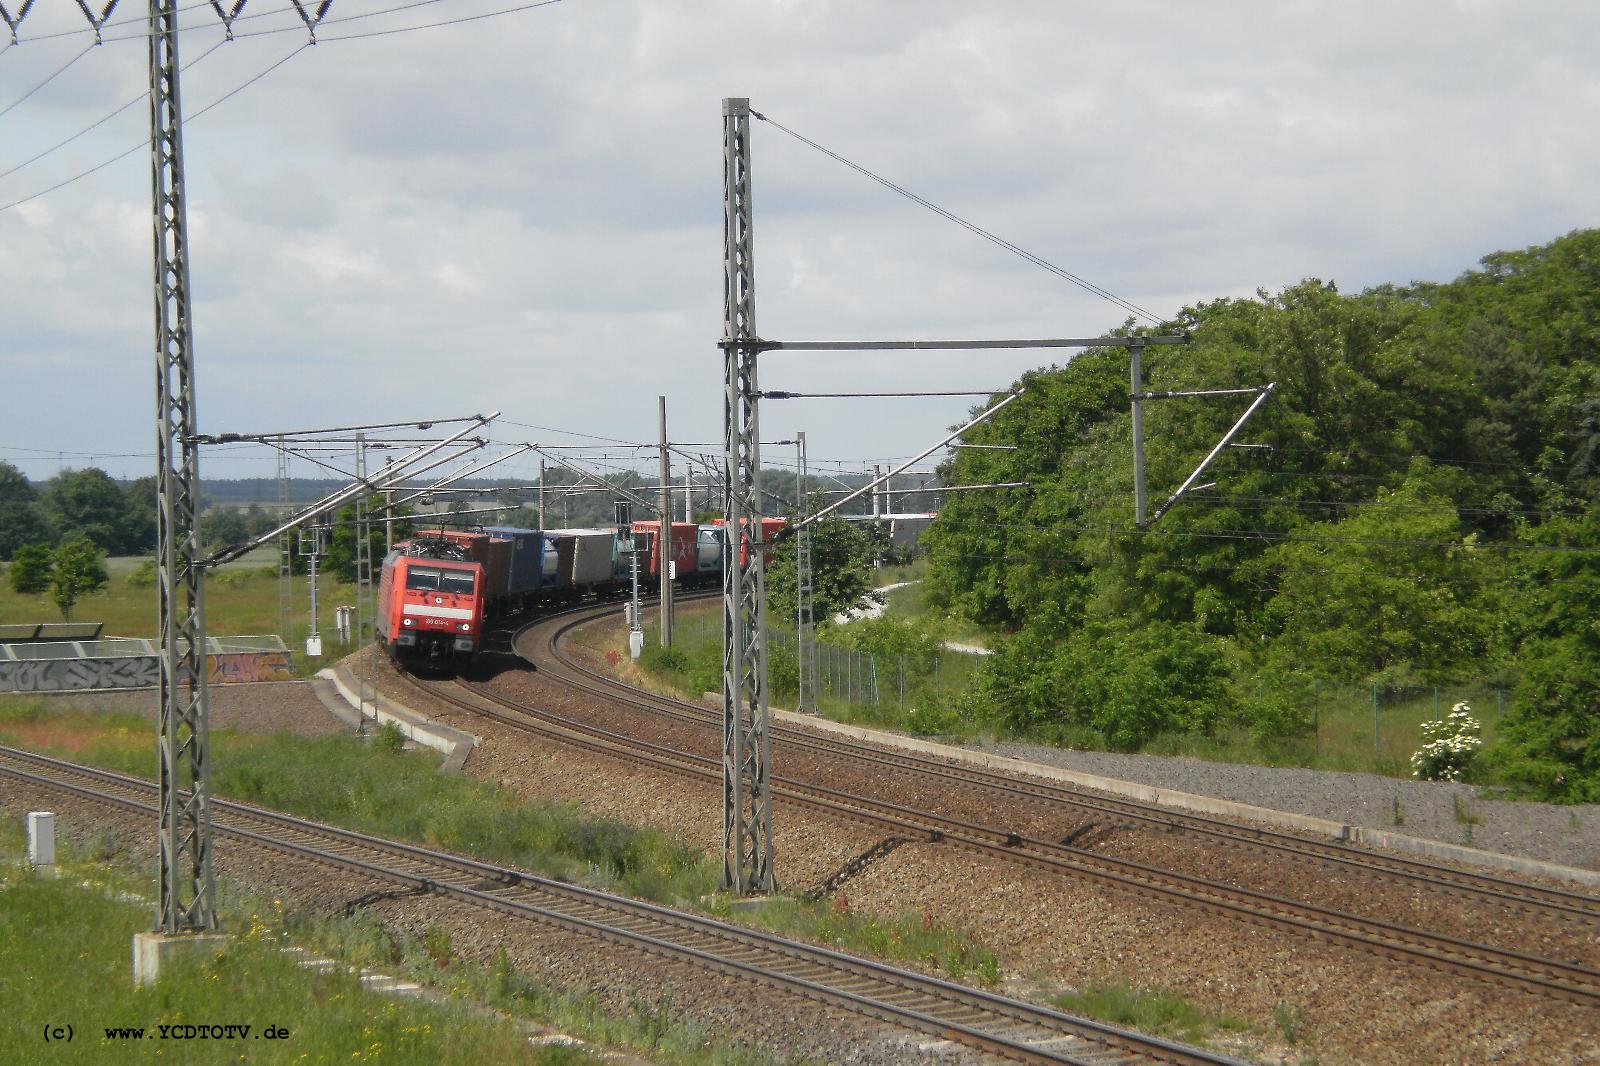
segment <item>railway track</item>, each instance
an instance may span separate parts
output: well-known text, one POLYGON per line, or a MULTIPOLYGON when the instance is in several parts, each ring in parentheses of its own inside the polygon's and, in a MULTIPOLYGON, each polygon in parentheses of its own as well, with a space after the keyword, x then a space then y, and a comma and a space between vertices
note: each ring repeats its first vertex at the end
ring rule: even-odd
MULTIPOLYGON (((1187 834, 1218 843, 1420 888, 1591 924, 1600 934, 1600 897, 1405 857, 1362 850, 1339 843, 1100 795, 1053 783, 1018 778, 977 766, 961 766, 929 757, 774 723, 770 734, 790 749, 854 761, 876 768, 916 774, 949 786, 979 790, 1050 810, 1106 819, 1118 824, 1187 834)), ((572 630, 608 612, 591 608, 528 626, 519 633, 520 650, 546 676, 609 699, 700 726, 720 735, 720 713, 696 704, 641 691, 578 662, 560 649, 559 640, 572 630)))
MULTIPOLYGON (((773 798, 868 826, 892 836, 959 846, 993 857, 1220 915, 1227 919, 1285 931, 1395 959, 1588 1006, 1600 1006, 1600 971, 1331 910, 1315 905, 1101 855, 1055 843, 773 775, 773 798)), ((593 726, 581 720, 521 705, 460 681, 430 683, 408 678, 429 696, 511 727, 590 751, 721 786, 721 762, 593 726)))
MULTIPOLYGON (((1060 842, 1037 839, 775 775, 774 797, 830 815, 865 823, 892 836, 949 843, 998 857, 1257 925, 1276 928, 1380 955, 1588 1006, 1600 1006, 1600 972, 1576 963, 1480 944, 1098 854, 1060 842)), ((602 754, 650 765, 665 771, 720 784, 721 761, 646 741, 569 717, 518 704, 477 686, 456 681, 434 686, 408 676, 407 681, 462 709, 602 754)), ((594 617, 593 607, 524 628, 519 637, 540 626, 552 647, 565 631, 594 617)), ((578 667, 582 686, 615 699, 614 687, 578 667)), ((1528 897, 1511 895, 1522 906, 1536 907, 1544 889, 1527 885, 1528 897)), ((1582 907, 1569 907, 1560 913, 1583 921, 1587 916, 1582 907)), ((1456 887, 1473 891, 1476 875, 1466 874, 1456 887)), ((1501 893, 1502 879, 1485 877, 1490 893, 1501 893)), ((950 766, 922 759, 941 772, 954 772, 950 766)), ((638 690, 627 689, 627 699, 637 703, 638 690)), ((674 711, 693 706, 667 700, 674 711)), ((1427 866, 1397 859, 1402 867, 1427 866)))
MULTIPOLYGON (((759 982, 770 988, 850 1011, 896 1029, 918 1032, 991 1055, 1025 1063, 1074 1063, 1092 1066, 1235 1064, 1238 1060, 1121 1030, 1046 1008, 762 932, 397 841, 387 840, 239 803, 214 798, 211 809, 217 834, 367 876, 374 880, 467 903, 519 920, 531 920, 672 961, 759 982)), ((155 783, 6 747, 0 747, 0 775, 101 805, 154 816, 155 783)))

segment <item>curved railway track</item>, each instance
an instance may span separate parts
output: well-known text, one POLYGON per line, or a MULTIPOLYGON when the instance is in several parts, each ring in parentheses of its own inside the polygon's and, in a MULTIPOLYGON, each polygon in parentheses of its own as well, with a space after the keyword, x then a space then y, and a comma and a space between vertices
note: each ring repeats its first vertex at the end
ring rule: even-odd
MULTIPOLYGON (((827 816, 859 822, 892 836, 957 845, 994 857, 1203 910, 1233 920, 1287 931, 1393 958, 1585 1005, 1600 1006, 1600 971, 1431 933, 1099 854, 773 775, 773 798, 809 808, 827 816)), ((609 731, 569 717, 519 704, 458 681, 430 683, 408 678, 431 697, 514 728, 588 750, 721 786, 721 761, 609 731)))
MULTIPOLYGON (((1111 858, 1064 843, 1034 838, 774 775, 773 797, 911 839, 947 842, 1004 859, 1162 899, 1248 923, 1277 928, 1385 956, 1589 1006, 1600 1006, 1600 972, 1582 965, 1466 941, 1125 860, 1111 858)), ((407 682, 467 711, 602 754, 651 765, 665 771, 720 784, 721 761, 610 731, 580 720, 520 704, 460 680, 433 685, 407 675, 407 682)), ((586 608, 541 621, 518 632, 520 638, 543 626, 551 647, 564 632, 611 608, 586 608)), ((581 686, 617 699, 613 683, 601 684, 575 663, 564 669, 580 671, 581 686)), ((1548 891, 1583 902, 1588 898, 1527 885, 1529 898, 1513 897, 1522 906, 1538 907, 1537 897, 1548 891)), ((1559 913, 1582 920, 1588 915, 1580 905, 1559 913)), ((959 768, 915 758, 945 773, 959 773, 959 768)), ((1500 892, 1503 879, 1486 877, 1489 892, 1500 892)), ((1471 888, 1476 875, 1466 874, 1457 887, 1471 888)), ((693 706, 667 700, 674 711, 693 706)), ((638 690, 627 689, 629 701, 637 702, 638 690)), ((1428 866, 1397 860, 1402 867, 1428 866)), ((556 678, 571 684, 570 675, 556 678)), ((886 754, 872 749, 873 758, 886 754)))
MULTIPOLYGON (((471 904, 517 919, 544 923, 655 956, 735 976, 855 1013, 896 1028, 922 1033, 1017 1062, 1106 1066, 1234 1064, 1237 1060, 1063 1014, 1057 1011, 770 934, 397 841, 386 840, 239 803, 214 798, 211 809, 217 833, 385 882, 471 904)), ((155 786, 152 782, 0 746, 0 775, 98 804, 154 815, 155 786)))
MULTIPOLYGON (((773 722, 770 732, 789 748, 856 761, 874 767, 921 775, 946 785, 981 790, 1054 811, 1063 810, 1133 826, 1191 834, 1207 840, 1404 884, 1524 909, 1528 912, 1592 923, 1600 934, 1600 897, 1420 860, 1358 849, 1343 844, 1097 794, 1047 782, 1014 777, 978 766, 962 766, 913 753, 892 751, 876 745, 826 735, 773 722)), ((705 727, 720 734, 720 713, 690 702, 644 692, 579 663, 560 649, 559 640, 572 630, 607 613, 607 608, 590 608, 534 623, 518 632, 519 650, 547 677, 627 705, 705 727)))

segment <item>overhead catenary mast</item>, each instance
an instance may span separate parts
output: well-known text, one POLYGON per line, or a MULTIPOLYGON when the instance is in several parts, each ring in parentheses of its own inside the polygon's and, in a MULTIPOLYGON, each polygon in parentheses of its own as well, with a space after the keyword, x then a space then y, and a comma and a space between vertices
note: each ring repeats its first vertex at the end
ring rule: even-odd
POLYGON ((750 154, 750 110, 747 98, 727 98, 723 100, 725 220, 724 328, 721 343, 724 358, 723 549, 724 662, 723 676, 724 887, 744 895, 774 891, 765 617, 765 596, 761 512, 757 362, 760 346, 755 320, 750 154))
POLYGON ((179 80, 177 0, 150 0, 148 37, 151 132, 157 427, 157 563, 159 670, 158 895, 156 932, 169 936, 217 929, 212 853, 203 581, 198 529, 199 473, 186 204, 179 80))

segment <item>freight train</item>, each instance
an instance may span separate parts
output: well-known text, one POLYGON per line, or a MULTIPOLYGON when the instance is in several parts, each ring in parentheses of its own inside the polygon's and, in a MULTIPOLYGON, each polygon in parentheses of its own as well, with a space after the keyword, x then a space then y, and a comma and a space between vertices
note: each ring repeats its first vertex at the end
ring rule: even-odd
MULTIPOLYGON (((396 660, 423 660, 440 665, 469 665, 482 649, 485 624, 506 614, 620 593, 631 585, 630 546, 638 549, 641 581, 657 585, 660 573, 660 522, 640 521, 631 524, 632 539, 616 528, 537 530, 489 525, 464 531, 425 528, 399 544, 384 558, 378 590, 378 639, 396 660)), ((725 539, 721 521, 710 525, 672 522, 671 580, 682 586, 711 585, 720 582, 725 539)), ((763 535, 770 540, 787 522, 776 519, 763 519, 763 535)), ((748 538, 741 536, 741 560, 747 558, 748 538)))

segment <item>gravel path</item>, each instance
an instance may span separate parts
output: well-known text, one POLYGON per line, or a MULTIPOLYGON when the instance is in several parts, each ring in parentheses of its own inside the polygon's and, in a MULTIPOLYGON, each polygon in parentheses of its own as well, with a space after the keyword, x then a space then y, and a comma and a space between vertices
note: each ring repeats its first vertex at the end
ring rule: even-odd
POLYGON ((1562 805, 1507 801, 1484 797, 1475 786, 1391 778, 1378 775, 1212 762, 1192 758, 1104 753, 1007 742, 970 744, 975 750, 1227 800, 1588 869, 1600 869, 1600 804, 1562 805))

